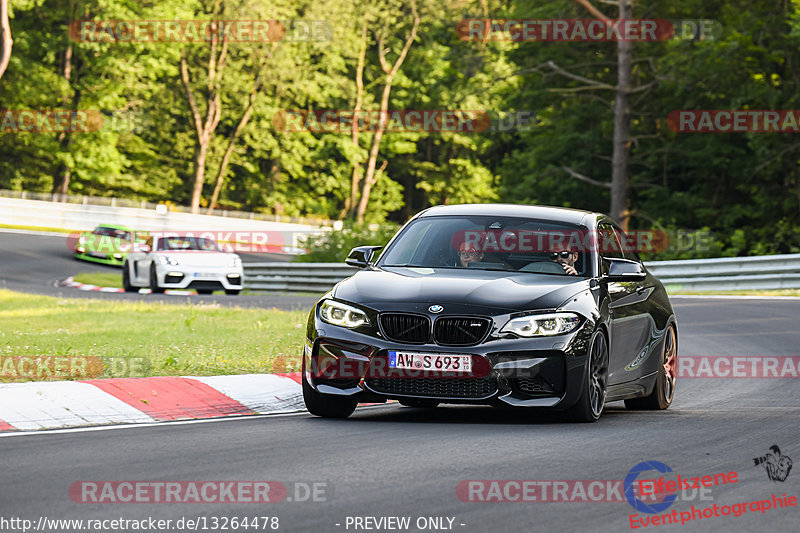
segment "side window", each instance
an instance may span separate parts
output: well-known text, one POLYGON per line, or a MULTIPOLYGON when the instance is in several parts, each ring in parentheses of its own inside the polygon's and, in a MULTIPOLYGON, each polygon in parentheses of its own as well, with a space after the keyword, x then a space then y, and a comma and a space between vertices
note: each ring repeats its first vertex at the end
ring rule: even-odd
POLYGON ((599 226, 599 234, 600 254, 602 258, 614 258, 623 259, 625 258, 616 228, 606 223, 599 226))
POLYGON ((625 259, 633 260, 641 262, 637 252, 635 243, 629 239, 621 229, 614 227, 614 232, 617 239, 621 244, 622 248, 621 249, 625 259))

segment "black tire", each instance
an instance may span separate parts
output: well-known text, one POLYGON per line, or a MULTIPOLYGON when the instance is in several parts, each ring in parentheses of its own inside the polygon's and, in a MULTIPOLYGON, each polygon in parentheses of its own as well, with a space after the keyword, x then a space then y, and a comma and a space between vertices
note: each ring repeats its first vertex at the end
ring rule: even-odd
POLYGON ((131 285, 130 280, 130 275, 129 266, 126 261, 123 265, 122 279, 122 283, 124 291, 128 293, 134 292, 138 292, 139 290, 138 288, 131 285))
POLYGON ((414 398, 407 398, 398 400, 400 404, 407 407, 417 408, 432 409, 438 407, 440 402, 435 400, 428 399, 414 398))
POLYGON ((304 401, 307 409, 312 415, 325 418, 337 418, 344 419, 351 415, 357 406, 357 400, 346 397, 341 397, 322 395, 307 383, 305 375, 305 371, 302 372, 302 388, 304 401))
POLYGON ((240 292, 240 290, 227 290, 226 288, 225 293, 227 295, 238 295, 240 292))
POLYGON ((656 382, 650 395, 640 398, 629 399, 624 402, 627 409, 634 410, 665 410, 671 405, 674 395, 677 370, 677 340, 674 326, 670 325, 665 336, 656 382))
POLYGON ((197 293, 203 295, 205 295, 212 294, 214 291, 210 289, 196 289, 197 293))
POLYGON ((604 409, 607 390, 608 374, 608 362, 609 358, 607 341, 602 331, 598 330, 593 334, 588 351, 587 366, 581 386, 581 394, 579 400, 566 413, 569 419, 576 422, 594 422, 600 418, 604 409))
POLYGON ((151 264, 150 271, 149 279, 149 283, 151 291, 155 294, 159 293, 163 293, 165 289, 159 286, 155 268, 155 265, 151 264))

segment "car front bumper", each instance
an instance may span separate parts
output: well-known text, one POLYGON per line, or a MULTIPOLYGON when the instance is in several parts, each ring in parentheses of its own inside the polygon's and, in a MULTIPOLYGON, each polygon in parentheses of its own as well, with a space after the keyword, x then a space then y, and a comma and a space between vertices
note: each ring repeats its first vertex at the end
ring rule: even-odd
POLYGON ((244 275, 241 267, 236 268, 230 267, 190 267, 158 264, 156 268, 156 275, 159 286, 168 289, 179 289, 242 290, 244 275))
POLYGON ((116 266, 122 266, 127 254, 108 254, 99 252, 83 251, 76 251, 74 255, 75 258, 87 261, 116 266))
POLYGON ((380 402, 388 399, 421 398, 450 403, 482 404, 563 409, 578 401, 584 379, 589 341, 594 330, 594 323, 586 320, 572 333, 557 336, 529 338, 510 338, 496 334, 506 317, 496 317, 494 330, 481 344, 459 347, 431 344, 409 344, 397 343, 377 335, 368 334, 322 322, 313 311, 303 354, 303 378, 322 395, 354 397, 361 402, 380 402), (469 374, 458 374, 429 371, 403 372, 388 368, 388 355, 390 351, 433 354, 472 355, 473 371, 469 374))

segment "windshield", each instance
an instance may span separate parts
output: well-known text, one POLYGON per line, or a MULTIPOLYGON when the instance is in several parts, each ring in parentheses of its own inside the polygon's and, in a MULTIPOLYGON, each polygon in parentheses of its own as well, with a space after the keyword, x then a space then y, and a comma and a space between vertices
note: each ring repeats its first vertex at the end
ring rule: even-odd
POLYGON ((581 244, 588 233, 586 228, 537 220, 506 217, 474 216, 423 217, 411 223, 397 238, 382 256, 378 265, 384 267, 461 268, 560 275, 589 275, 590 254, 581 244))
POLYGON ((128 231, 123 230, 114 228, 102 227, 97 227, 93 232, 93 234, 101 236, 108 236, 127 240, 130 239, 130 235, 128 231))
POLYGON ((199 237, 167 237, 159 240, 158 247, 158 251, 219 251, 217 243, 211 239, 199 237))

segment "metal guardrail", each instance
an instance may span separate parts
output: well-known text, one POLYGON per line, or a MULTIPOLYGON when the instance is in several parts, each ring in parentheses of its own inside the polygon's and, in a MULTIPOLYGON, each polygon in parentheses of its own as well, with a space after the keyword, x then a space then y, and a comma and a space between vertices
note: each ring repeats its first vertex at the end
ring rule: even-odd
MULTIPOLYGON (((329 229, 314 226, 272 221, 187 213, 134 207, 110 206, 57 202, 5 197, 0 193, 0 223, 14 227, 60 228, 75 232, 90 230, 101 224, 120 224, 141 230, 158 232, 187 231, 202 233, 211 231, 219 241, 237 240, 243 243, 264 244, 283 246, 302 247, 304 235, 323 232, 329 229)), ((253 246, 239 249, 244 252, 260 250, 253 246)))
MULTIPOLYGON (((10 198, 28 200, 46 201, 58 203, 92 206, 122 207, 154 210, 162 203, 170 212, 183 213, 191 213, 191 208, 169 202, 161 202, 155 203, 144 200, 133 200, 121 198, 51 193, 27 191, 17 191, 0 189, 0 198, 10 198)), ((304 217, 294 217, 217 208, 214 212, 214 216, 238 219, 323 226, 330 225, 334 222, 325 218, 312 216, 304 217)), ((201 213, 206 215, 206 208, 202 208, 201 213)))
MULTIPOLYGON (((751 290, 800 288, 800 254, 783 255, 647 262, 646 267, 660 279, 669 290, 700 291, 751 290)), ((354 274, 358 270, 343 263, 244 263, 245 287, 252 290, 302 292, 326 292, 337 282, 354 274)))
POLYGON ((781 255, 666 261, 645 263, 648 269, 661 280, 670 291, 683 290, 702 291, 745 290, 756 290, 800 288, 800 254, 781 255))
POLYGON ((325 292, 338 282, 354 274, 359 269, 340 263, 284 263, 275 262, 249 263, 245 262, 243 266, 244 270, 244 284, 247 289, 269 291, 310 292, 325 292))

